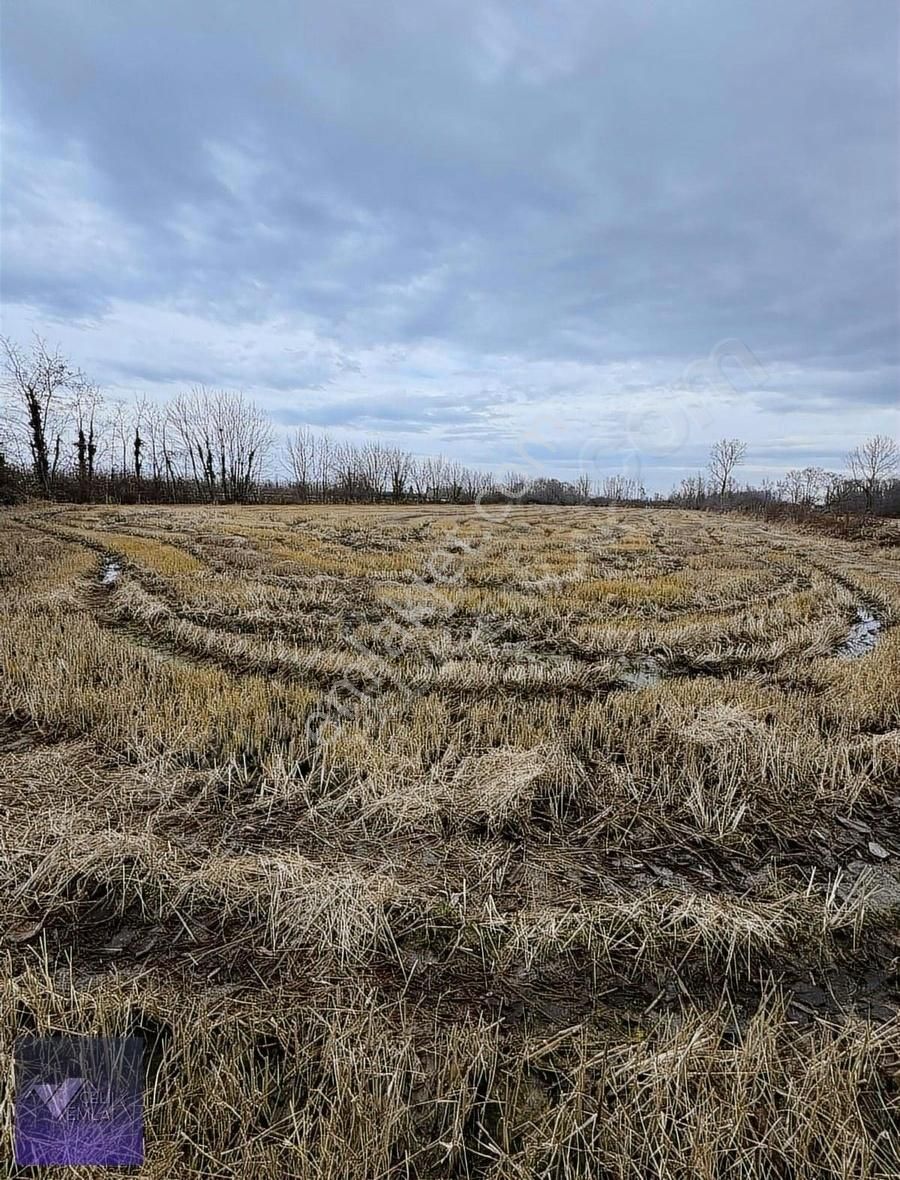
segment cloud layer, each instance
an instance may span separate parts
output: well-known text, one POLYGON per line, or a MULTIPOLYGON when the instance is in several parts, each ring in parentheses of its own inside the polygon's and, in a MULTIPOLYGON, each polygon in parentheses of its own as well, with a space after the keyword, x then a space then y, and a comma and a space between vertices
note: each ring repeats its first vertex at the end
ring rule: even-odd
POLYGON ((834 466, 851 441, 877 429, 898 434, 898 155, 897 8, 890 0, 858 6, 836 0, 758 0, 752 5, 570 2, 283 3, 29 2, 4 7, 2 38, 4 99, 2 292, 5 330, 19 336, 38 326, 113 390, 164 393, 194 382, 243 387, 286 424, 306 421, 350 432, 372 431, 421 451, 439 450, 499 469, 540 452, 546 469, 563 475, 589 460, 606 471, 639 461, 656 487, 701 461, 711 438, 739 432, 749 439, 756 474, 814 460, 834 466), (708 362, 722 340, 739 340, 752 365, 708 362))

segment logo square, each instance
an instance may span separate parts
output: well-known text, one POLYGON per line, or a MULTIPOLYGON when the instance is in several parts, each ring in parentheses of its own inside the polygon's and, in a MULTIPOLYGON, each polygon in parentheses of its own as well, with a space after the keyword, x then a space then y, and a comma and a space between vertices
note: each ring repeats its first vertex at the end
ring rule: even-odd
POLYGON ((139 1166, 143 1161, 143 1041, 139 1038, 72 1036, 36 1037, 19 1037, 15 1047, 15 1112, 14 1155, 17 1166, 86 1165, 117 1166, 139 1166))

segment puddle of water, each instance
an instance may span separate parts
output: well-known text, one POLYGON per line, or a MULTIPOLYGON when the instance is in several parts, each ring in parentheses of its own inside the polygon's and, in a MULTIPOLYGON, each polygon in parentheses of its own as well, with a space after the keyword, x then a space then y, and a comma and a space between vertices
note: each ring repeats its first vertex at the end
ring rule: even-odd
POLYGON ((663 673, 658 661, 652 657, 641 657, 621 662, 617 675, 620 682, 630 688, 635 689, 642 689, 653 685, 662 680, 663 673))
POLYGON ((837 654, 839 658, 846 659, 859 658, 872 650, 878 641, 882 625, 880 620, 874 617, 867 609, 860 607, 857 611, 857 621, 851 625, 847 638, 838 650, 837 654))
MULTIPOLYGON (((847 637, 835 653, 839 659, 850 660, 864 656, 874 649, 880 638, 883 624, 866 608, 858 607, 856 621, 851 625, 847 637)), ((620 660, 617 675, 619 682, 630 689, 639 690, 657 684, 667 675, 672 675, 672 670, 667 670, 652 655, 620 660)))
POLYGON ((101 571, 101 583, 105 586, 114 586, 117 582, 122 572, 120 563, 114 559, 109 559, 105 561, 101 571))

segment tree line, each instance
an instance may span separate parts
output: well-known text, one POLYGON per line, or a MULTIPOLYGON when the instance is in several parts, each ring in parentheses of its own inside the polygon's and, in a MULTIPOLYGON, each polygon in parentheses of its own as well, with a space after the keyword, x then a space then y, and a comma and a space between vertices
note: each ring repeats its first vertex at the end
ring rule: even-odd
MULTIPOLYGON (((30 496, 72 501, 245 503, 250 502, 470 503, 513 498, 522 503, 567 504, 621 504, 649 502, 640 479, 615 473, 593 480, 585 473, 570 481, 509 471, 502 478, 444 457, 422 457, 376 440, 353 444, 301 425, 277 447, 274 426, 260 407, 240 393, 196 388, 163 404, 141 397, 131 403, 109 398, 58 350, 36 335, 28 347, 0 337, 4 395, 0 420, 0 499, 10 500, 30 496), (277 459, 286 475, 280 478, 270 474, 277 459)), ((834 510, 872 514, 900 514, 900 451, 895 440, 879 434, 849 454, 846 473, 807 467, 756 487, 738 487, 735 477, 747 454, 747 444, 740 439, 721 439, 712 447, 706 469, 686 479, 667 496, 656 494, 652 502, 698 508, 788 506, 799 511, 834 510)))
POLYGON ((764 479, 757 485, 738 485, 735 474, 747 455, 747 444, 739 439, 721 439, 713 445, 706 470, 683 479, 669 498, 674 503, 695 508, 723 505, 744 510, 765 512, 767 508, 786 509, 790 515, 803 517, 817 511, 868 516, 900 516, 900 447, 895 439, 885 435, 874 435, 847 453, 845 471, 830 471, 816 465, 793 469, 777 480, 764 479))
POLYGON ((37 335, 28 348, 0 337, 4 377, 3 417, 0 421, 0 493, 10 500, 16 494, 82 502, 97 500, 160 502, 429 502, 468 503, 512 495, 526 503, 585 504, 600 496, 608 502, 643 501, 647 492, 636 478, 614 474, 596 482, 583 475, 572 482, 508 472, 502 480, 487 472, 441 456, 422 457, 375 440, 357 444, 300 426, 277 447, 274 427, 264 412, 244 394, 195 388, 162 404, 141 397, 131 404, 104 398, 98 386, 37 335), (270 473, 278 459, 285 474, 279 479, 270 473))

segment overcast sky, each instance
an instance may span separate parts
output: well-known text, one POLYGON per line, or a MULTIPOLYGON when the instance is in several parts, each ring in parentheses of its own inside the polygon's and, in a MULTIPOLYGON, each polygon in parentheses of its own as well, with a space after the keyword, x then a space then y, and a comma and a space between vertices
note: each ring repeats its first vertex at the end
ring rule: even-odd
POLYGON ((7 0, 2 9, 2 329, 21 339, 37 327, 117 397, 140 391, 162 396, 197 383, 246 390, 284 424, 309 423, 356 436, 372 433, 421 453, 445 453, 494 470, 537 468, 560 476, 639 469, 651 488, 663 488, 702 462, 712 439, 737 434, 751 443, 746 476, 756 479, 811 462, 837 469, 848 447, 876 430, 900 435, 898 316, 898 7, 895 0, 638 0, 278 2, 274 0, 7 0))

